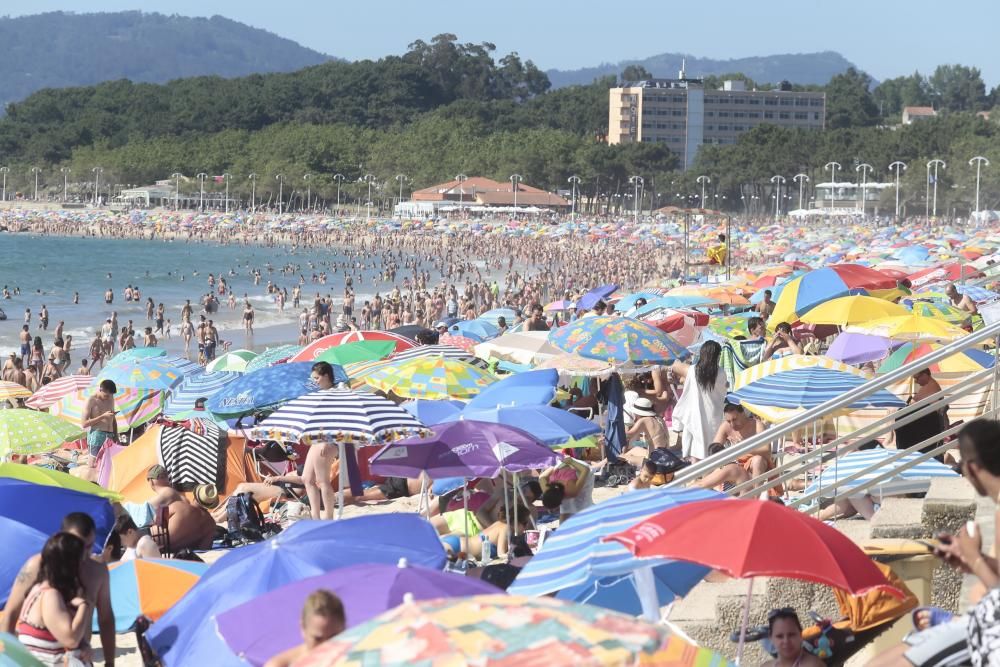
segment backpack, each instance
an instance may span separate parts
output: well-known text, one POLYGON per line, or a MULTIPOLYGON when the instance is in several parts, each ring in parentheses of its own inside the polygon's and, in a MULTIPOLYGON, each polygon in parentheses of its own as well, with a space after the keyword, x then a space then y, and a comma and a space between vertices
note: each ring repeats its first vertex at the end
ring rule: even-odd
POLYGON ((228 530, 228 539, 234 543, 257 542, 263 540, 266 532, 270 532, 265 526, 263 514, 251 493, 241 493, 228 498, 226 507, 228 530))

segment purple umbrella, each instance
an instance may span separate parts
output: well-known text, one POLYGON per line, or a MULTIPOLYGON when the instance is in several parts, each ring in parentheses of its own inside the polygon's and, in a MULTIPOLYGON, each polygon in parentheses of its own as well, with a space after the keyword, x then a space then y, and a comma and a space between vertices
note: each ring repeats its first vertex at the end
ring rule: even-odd
POLYGON ((336 594, 344 604, 347 628, 353 627, 403 603, 404 597, 411 594, 414 600, 481 595, 503 594, 502 590, 478 579, 417 566, 409 566, 402 559, 398 566, 383 564, 365 564, 346 567, 289 584, 252 599, 216 616, 217 630, 227 645, 237 656, 254 665, 261 665, 274 655, 301 643, 299 620, 304 601, 314 590, 325 589, 336 594), (260 624, 266 618, 266 628, 260 624))
POLYGON ((606 299, 618 289, 618 285, 608 284, 592 289, 580 297, 576 304, 577 310, 590 310, 599 302, 606 299))
POLYGON ((826 354, 830 358, 848 364, 861 364, 872 361, 877 361, 888 357, 893 348, 900 346, 887 338, 865 334, 851 333, 841 333, 830 346, 826 354))
POLYGON ((525 431, 501 424, 471 420, 461 420, 432 426, 433 435, 423 438, 410 438, 385 446, 371 458, 370 471, 376 475, 417 478, 424 471, 433 478, 456 477, 496 477, 504 470, 512 472, 544 468, 556 463, 561 457, 525 431))

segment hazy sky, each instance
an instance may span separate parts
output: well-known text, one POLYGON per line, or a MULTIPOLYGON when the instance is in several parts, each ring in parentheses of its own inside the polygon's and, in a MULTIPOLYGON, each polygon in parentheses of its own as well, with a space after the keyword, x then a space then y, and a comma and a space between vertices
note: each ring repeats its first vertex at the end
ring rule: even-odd
POLYGON ((492 41, 500 52, 516 51, 541 67, 568 69, 667 52, 683 52, 703 57, 722 58, 829 50, 837 51, 880 80, 918 70, 927 73, 940 63, 958 63, 980 67, 988 87, 1000 83, 1000 58, 995 47, 1000 5, 996 0, 890 0, 884 3, 871 0, 716 0, 712 1, 640 0, 613 2, 590 0, 505 0, 501 2, 447 2, 440 0, 384 0, 373 2, 333 0, 200 0, 131 0, 0 0, 0 12, 16 15, 55 10, 74 11, 113 11, 131 9, 196 16, 219 14, 273 32, 319 51, 348 59, 373 58, 405 51, 409 42, 452 31, 463 41, 492 41))

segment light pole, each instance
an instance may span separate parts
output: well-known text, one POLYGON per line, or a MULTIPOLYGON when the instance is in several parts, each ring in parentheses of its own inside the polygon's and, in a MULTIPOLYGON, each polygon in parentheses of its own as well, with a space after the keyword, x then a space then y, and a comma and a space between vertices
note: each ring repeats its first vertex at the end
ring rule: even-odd
POLYGON ((401 205, 402 201, 403 190, 403 186, 404 182, 408 180, 404 174, 398 174, 394 177, 399 183, 399 192, 398 205, 401 205))
POLYGON ((576 206, 577 188, 581 181, 580 177, 574 174, 568 178, 568 182, 572 184, 571 214, 571 218, 574 223, 576 222, 576 206))
POLYGON ((974 162, 976 166, 976 204, 975 209, 976 217, 978 220, 978 215, 980 211, 980 184, 981 168, 984 164, 989 167, 990 163, 987 158, 980 156, 975 156, 969 160, 970 167, 974 162))
POLYGON ((9 167, 3 165, 0 169, 0 174, 2 174, 2 193, 0 193, 0 201, 6 201, 6 182, 7 174, 9 171, 9 167))
POLYGON ((464 183, 468 178, 463 172, 455 176, 455 180, 459 182, 460 202, 459 210, 460 216, 463 212, 464 198, 464 183))
POLYGON ((230 189, 230 184, 231 176, 228 172, 224 172, 222 176, 225 183, 225 213, 229 213, 230 189))
POLYGON ((103 172, 103 168, 98 166, 91 169, 95 176, 94 199, 94 204, 97 205, 99 204, 99 198, 98 194, 100 174, 103 172))
POLYGON ((780 175, 775 175, 770 179, 772 183, 776 183, 775 204, 775 219, 778 219, 780 208, 781 186, 786 182, 786 178, 780 175))
POLYGON ((182 174, 180 172, 176 172, 171 174, 171 178, 175 179, 175 211, 179 210, 180 179, 182 178, 182 174))
POLYGON ((371 194, 372 184, 375 179, 374 175, 370 174, 364 175, 363 180, 367 183, 368 187, 368 194, 366 204, 366 219, 370 219, 371 217, 370 211, 372 202, 371 201, 371 194))
POLYGON ((868 174, 874 169, 869 163, 863 163, 856 166, 856 172, 860 171, 862 175, 861 202, 860 205, 862 216, 863 218, 866 214, 866 205, 867 201, 866 197, 867 181, 868 174))
POLYGON ((344 175, 340 173, 336 173, 333 178, 337 183, 337 211, 339 216, 341 201, 341 188, 342 184, 345 179, 344 175))
POLYGON ((894 161, 889 166, 889 170, 895 170, 895 218, 897 222, 899 221, 900 206, 899 202, 900 198, 900 175, 901 171, 905 171, 907 167, 906 163, 899 161, 894 161))
POLYGON ((798 173, 793 177, 793 181, 798 182, 799 186, 799 204, 798 208, 801 210, 803 206, 804 183, 810 180, 807 174, 802 173, 798 173))
POLYGON ((830 206, 832 213, 834 206, 834 199, 836 188, 836 171, 842 168, 839 163, 832 161, 824 165, 824 169, 831 172, 830 206))
POLYGON ((946 168, 946 163, 940 159, 933 159, 927 162, 928 189, 931 181, 930 173, 932 165, 934 169, 933 182, 933 209, 931 215, 936 218, 937 192, 938 168, 946 168))
POLYGON ((32 167, 30 171, 34 174, 34 181, 33 200, 37 202, 38 200, 38 175, 41 169, 37 167, 32 167))
POLYGON ((285 177, 281 174, 277 174, 275 177, 279 184, 278 214, 281 215, 283 208, 283 182, 285 177))
POLYGON ((513 218, 516 222, 517 210, 517 199, 518 183, 522 181, 523 177, 519 174, 512 174, 509 178, 511 184, 513 196, 513 218))
POLYGON ((68 197, 67 193, 68 191, 68 175, 71 171, 71 168, 67 167, 63 167, 59 170, 64 176, 63 202, 66 202, 68 197))
POLYGON ((311 186, 310 181, 313 176, 309 173, 305 173, 303 179, 307 185, 307 203, 306 210, 308 211, 311 207, 311 186))
POLYGON ((199 208, 200 212, 204 212, 204 184, 205 180, 208 176, 205 172, 201 172, 197 174, 200 185, 200 191, 199 208))
POLYGON ((639 221, 639 188, 644 185, 644 180, 641 176, 636 175, 629 177, 629 182, 634 185, 635 190, 634 205, 634 223, 637 225, 639 221))
POLYGON ((251 182, 251 187, 250 210, 252 213, 255 209, 255 191, 256 181, 259 176, 255 173, 248 174, 248 178, 251 182))
POLYGON ((697 177, 696 181, 701 184, 701 197, 700 204, 701 208, 705 208, 705 187, 707 183, 711 183, 710 177, 702 175, 697 177))

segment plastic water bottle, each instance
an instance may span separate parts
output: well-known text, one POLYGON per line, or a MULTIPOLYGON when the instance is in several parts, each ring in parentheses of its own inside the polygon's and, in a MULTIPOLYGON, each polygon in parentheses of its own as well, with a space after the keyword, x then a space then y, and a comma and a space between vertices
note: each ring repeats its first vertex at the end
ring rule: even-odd
POLYGON ((482 545, 482 549, 480 561, 480 565, 485 566, 491 559, 491 542, 485 534, 480 536, 482 545))

